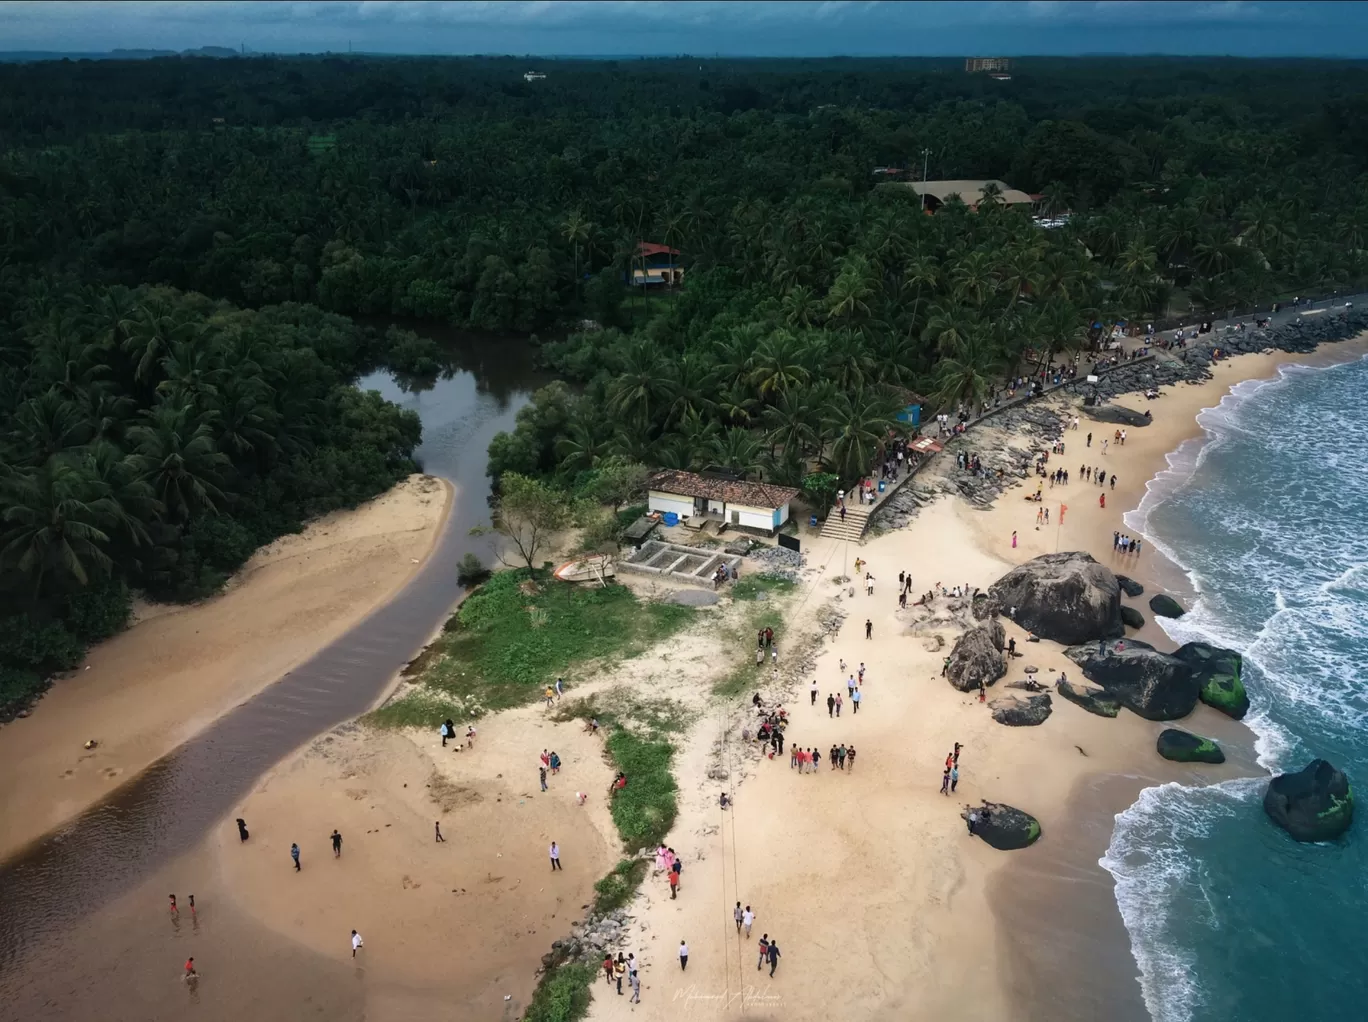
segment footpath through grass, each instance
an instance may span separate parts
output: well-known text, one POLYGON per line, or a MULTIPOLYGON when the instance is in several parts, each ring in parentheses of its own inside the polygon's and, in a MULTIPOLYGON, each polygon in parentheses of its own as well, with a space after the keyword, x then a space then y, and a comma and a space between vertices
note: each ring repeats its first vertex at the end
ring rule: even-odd
POLYGON ((442 635, 421 655, 414 679, 419 687, 367 717, 376 725, 435 727, 448 716, 465 718, 534 701, 557 676, 566 676, 568 686, 574 688, 574 669, 586 663, 636 655, 675 633, 692 619, 693 609, 680 605, 642 602, 626 586, 567 583, 543 577, 531 582, 527 570, 500 571, 467 598, 449 620, 442 635))

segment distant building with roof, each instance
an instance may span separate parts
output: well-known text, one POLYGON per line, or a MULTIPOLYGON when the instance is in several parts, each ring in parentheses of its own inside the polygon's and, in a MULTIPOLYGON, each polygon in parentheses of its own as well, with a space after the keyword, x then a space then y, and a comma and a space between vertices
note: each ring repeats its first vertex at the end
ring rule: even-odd
POLYGON ((684 270, 679 264, 681 252, 665 245, 641 241, 637 246, 633 260, 631 282, 633 286, 661 285, 672 286, 682 283, 684 270))
POLYGON ((1001 180, 964 180, 909 182, 904 185, 924 197, 927 210, 933 213, 953 197, 957 198, 972 209, 981 204, 986 187, 995 186, 997 190, 997 201, 1009 206, 1031 207, 1035 201, 1031 195, 1011 187, 1001 180))
POLYGON ((648 488, 648 508, 663 514, 674 513, 680 517, 707 516, 733 527, 773 534, 789 519, 790 503, 799 493, 797 489, 752 481, 674 470, 657 472, 650 480, 648 488))
POLYGON ((1010 71, 1011 59, 1003 57, 995 57, 991 58, 966 58, 964 70, 968 73, 990 73, 994 72, 1003 73, 1010 71))

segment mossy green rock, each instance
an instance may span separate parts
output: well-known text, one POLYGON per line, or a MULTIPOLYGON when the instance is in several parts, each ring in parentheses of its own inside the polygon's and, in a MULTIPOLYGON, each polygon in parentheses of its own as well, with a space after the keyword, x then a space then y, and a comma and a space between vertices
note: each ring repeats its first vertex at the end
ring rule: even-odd
POLYGON ((1104 690, 1075 684, 1066 680, 1058 680, 1056 684, 1056 691, 1063 697, 1090 712, 1100 716, 1114 718, 1119 714, 1120 703, 1108 696, 1104 690))
POLYGON ((1263 803, 1267 815, 1299 842, 1314 842, 1333 840, 1345 832, 1352 823, 1354 802, 1352 789, 1345 774, 1327 761, 1317 758, 1299 772, 1278 775, 1270 781, 1263 803))
POLYGON ((1200 642, 1189 642, 1180 647, 1173 655, 1189 664, 1200 687, 1199 694, 1201 701, 1235 719, 1243 719, 1249 708, 1249 700, 1241 679, 1242 657, 1235 651, 1200 642))
POLYGON ((1166 759, 1178 762, 1199 762, 1217 764, 1225 762, 1224 753, 1214 741, 1176 729, 1165 729, 1157 738, 1157 752, 1166 759))
POLYGON ((1135 608, 1123 605, 1120 609, 1120 614, 1122 622, 1125 626, 1134 629, 1144 628, 1145 620, 1142 614, 1135 608))

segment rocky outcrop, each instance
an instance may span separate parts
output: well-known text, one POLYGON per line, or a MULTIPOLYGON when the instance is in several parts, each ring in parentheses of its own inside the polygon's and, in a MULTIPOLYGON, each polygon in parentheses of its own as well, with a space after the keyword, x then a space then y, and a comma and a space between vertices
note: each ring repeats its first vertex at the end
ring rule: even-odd
POLYGON ((984 801, 979 807, 965 807, 961 815, 965 820, 970 834, 979 837, 996 849, 1003 850, 1014 850, 1027 847, 1040 838, 1041 830, 1039 822, 1031 815, 1008 805, 984 801))
POLYGON ((1114 573, 1084 552, 1062 552, 1039 556, 1015 568, 989 588, 990 597, 1002 608, 1012 614, 1017 623, 1042 638, 1067 644, 1075 644, 1097 639, 1119 637, 1124 633, 1120 616, 1120 589, 1114 573))
POLYGON ((1155 594, 1149 601, 1150 608, 1156 615, 1169 618, 1178 618, 1184 615, 1185 611, 1175 599, 1165 594, 1155 594))
POLYGON ((1241 680, 1242 656, 1235 651, 1200 642, 1189 642, 1175 650, 1174 656, 1190 665, 1199 688, 1199 697, 1202 702, 1236 719, 1243 719, 1249 708, 1249 700, 1241 680))
POLYGON ((1175 720, 1190 714, 1198 700, 1198 689, 1190 666, 1172 655, 1161 653, 1148 643, 1133 639, 1078 645, 1066 650, 1066 655, 1081 667, 1085 677, 1101 686, 1110 698, 1149 720, 1175 720))
POLYGON ((1084 409, 1084 413, 1090 418, 1097 421, 1125 426, 1142 427, 1150 424, 1152 417, 1146 411, 1138 411, 1118 405, 1103 405, 1084 409))
POLYGON ((1161 732, 1157 740, 1157 751, 1163 758, 1178 762, 1199 762, 1217 764, 1225 762, 1224 753, 1214 741, 1181 730, 1169 728, 1161 732))
POLYGON ((993 719, 999 723, 1009 726, 1037 726, 1047 719, 1052 711, 1052 702, 1049 693, 1039 693, 1023 697, 1012 694, 1005 695, 990 701, 989 706, 993 719))
POLYGON ((1002 652, 1005 639, 1005 631, 1000 621, 993 620, 969 628, 959 637, 951 651, 945 674, 952 685, 961 691, 977 690, 979 684, 992 685, 1006 674, 1006 660, 1002 652))
POLYGON ((1113 718, 1119 714, 1120 703, 1109 697, 1103 689, 1090 686, 1081 686, 1062 678, 1056 682, 1056 692, 1069 701, 1096 715, 1113 718))
POLYGON ((1128 597, 1135 598, 1144 594, 1144 588, 1142 584, 1124 575, 1118 574, 1116 578, 1121 589, 1128 597))
POLYGON ((1133 607, 1122 605, 1120 609, 1121 620, 1126 627, 1134 629, 1144 628, 1145 620, 1142 614, 1133 607))
POLYGON ((1315 759, 1299 772, 1278 775, 1270 781, 1263 803, 1267 815, 1299 842, 1331 841, 1346 831, 1353 820, 1353 792, 1346 775, 1324 759, 1315 759))

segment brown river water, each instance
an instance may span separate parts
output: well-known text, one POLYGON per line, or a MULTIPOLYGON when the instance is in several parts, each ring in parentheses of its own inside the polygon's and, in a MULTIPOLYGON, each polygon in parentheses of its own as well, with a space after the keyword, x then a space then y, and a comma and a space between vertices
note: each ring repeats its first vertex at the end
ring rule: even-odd
POLYGON ((442 338, 449 342, 451 367, 436 381, 397 380, 386 372, 365 376, 359 384, 421 414, 425 434, 417 455, 425 472, 451 480, 456 491, 445 529, 428 563, 397 597, 305 663, 16 858, 0 866, 0 1020, 68 1019, 143 1020, 193 1017, 208 1020, 362 1019, 359 971, 262 930, 233 910, 230 893, 203 889, 204 838, 262 774, 303 742, 368 709, 393 673, 416 653, 462 593, 456 581, 458 560, 471 549, 489 556, 468 530, 488 518, 487 445, 498 431, 513 429, 515 415, 541 381, 529 370, 530 352, 522 341, 442 338), (200 886, 196 916, 183 909, 177 922, 167 917, 166 890, 193 891, 200 886), (190 954, 219 964, 197 984, 182 983, 178 969, 190 954))

